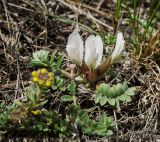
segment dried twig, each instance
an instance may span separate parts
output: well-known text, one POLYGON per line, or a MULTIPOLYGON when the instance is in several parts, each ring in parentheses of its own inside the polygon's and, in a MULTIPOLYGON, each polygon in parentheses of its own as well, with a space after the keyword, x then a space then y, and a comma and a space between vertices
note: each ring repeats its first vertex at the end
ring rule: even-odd
POLYGON ((92 19, 98 23, 99 24, 109 29, 110 30, 114 30, 112 29, 114 28, 109 25, 103 22, 96 18, 87 11, 81 9, 76 7, 74 4, 74 6, 62 0, 56 0, 61 3, 72 10, 73 11, 79 14, 84 15, 85 15, 87 19, 92 19))
POLYGON ((96 9, 99 10, 99 9, 103 3, 104 1, 105 0, 100 0, 96 9))

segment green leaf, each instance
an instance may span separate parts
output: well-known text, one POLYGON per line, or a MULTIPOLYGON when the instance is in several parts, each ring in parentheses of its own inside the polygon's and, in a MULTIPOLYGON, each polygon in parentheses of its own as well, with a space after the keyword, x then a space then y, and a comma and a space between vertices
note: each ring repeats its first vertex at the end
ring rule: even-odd
POLYGON ((102 96, 100 95, 102 94, 96 94, 96 96, 94 98, 95 103, 97 104, 100 100, 102 96))
POLYGON ((52 90, 57 90, 59 88, 53 84, 52 87, 51 85, 52 90))
POLYGON ((128 88, 128 86, 125 82, 122 86, 123 92, 125 92, 128 88))
POLYGON ((45 61, 49 59, 48 58, 49 51, 43 50, 39 50, 41 51, 37 51, 33 53, 33 59, 38 60, 36 61, 45 60, 45 61))
POLYGON ((77 114, 80 109, 79 107, 73 104, 72 103, 69 107, 68 112, 69 115, 77 115, 77 114))
POLYGON ((109 97, 113 98, 114 97, 116 92, 115 91, 114 87, 110 87, 107 94, 107 97, 109 97))
POLYGON ((100 125, 104 126, 105 124, 105 126, 112 123, 112 118, 111 117, 107 117, 107 115, 106 114, 102 114, 99 118, 99 125, 100 125))
POLYGON ((27 96, 32 103, 35 103, 36 101, 36 88, 35 90, 34 86, 30 86, 26 88, 26 90, 27 96))
POLYGON ((50 60, 50 64, 53 65, 54 64, 55 56, 56 52, 53 52, 51 55, 50 60))
POLYGON ((132 87, 125 91, 125 94, 131 96, 135 95, 135 93, 133 93, 137 90, 136 89, 135 87, 132 87))
POLYGON ((121 84, 120 83, 116 85, 113 85, 111 91, 112 89, 112 96, 110 97, 114 98, 120 95, 122 93, 120 92, 121 84))
POLYGON ((128 87, 127 88, 126 84, 124 84, 118 83, 116 86, 117 96, 119 96, 125 92, 128 87))
POLYGON ((72 102, 73 101, 73 97, 69 95, 63 95, 60 99, 64 102, 72 102))
POLYGON ((100 105, 102 106, 106 104, 108 100, 109 99, 105 96, 106 97, 101 97, 100 100, 100 105))
POLYGON ((85 110, 80 110, 78 116, 76 120, 78 124, 83 125, 89 123, 90 120, 88 115, 87 112, 83 111, 85 110))
POLYGON ((127 102, 131 102, 131 97, 129 96, 125 96, 125 101, 127 102))
POLYGON ((113 106, 115 106, 115 102, 116 102, 114 98, 110 99, 108 99, 108 103, 113 106))
POLYGON ((49 64, 48 54, 49 56, 49 51, 41 50, 40 51, 34 52, 33 55, 33 59, 31 59, 30 65, 33 66, 43 66, 48 67, 50 63, 49 64))
POLYGON ((64 80, 61 78, 57 76, 56 79, 56 81, 55 82, 57 87, 59 87, 63 84, 64 80))
POLYGON ((44 132, 48 132, 50 130, 48 128, 44 128, 43 130, 44 132))
POLYGON ((102 127, 96 130, 96 134, 100 136, 106 136, 106 128, 102 127))
POLYGON ((64 56, 65 55, 60 55, 57 60, 57 62, 55 68, 58 69, 59 69, 62 63, 64 56))
POLYGON ((86 127, 82 128, 82 130, 84 134, 93 135, 94 132, 92 127, 90 126, 91 127, 86 127))
POLYGON ((113 135, 113 131, 109 130, 108 130, 106 134, 108 136, 109 136, 113 135))
POLYGON ((99 92, 103 95, 101 96, 106 96, 107 91, 108 93, 109 85, 107 84, 104 83, 100 84, 100 85, 98 89, 98 93, 99 92))
POLYGON ((72 81, 70 85, 69 86, 69 90, 72 95, 75 95, 76 93, 76 89, 77 85, 76 85, 75 81, 72 81))
POLYGON ((55 80, 53 86, 52 84, 52 89, 55 90, 57 89, 63 84, 64 80, 58 76, 55 76, 55 80))
POLYGON ((122 96, 118 96, 116 99, 123 101, 127 100, 126 99, 126 96, 124 95, 120 95, 122 96))
POLYGON ((40 101, 39 106, 41 106, 45 105, 48 101, 49 100, 45 100, 41 102, 40 101))

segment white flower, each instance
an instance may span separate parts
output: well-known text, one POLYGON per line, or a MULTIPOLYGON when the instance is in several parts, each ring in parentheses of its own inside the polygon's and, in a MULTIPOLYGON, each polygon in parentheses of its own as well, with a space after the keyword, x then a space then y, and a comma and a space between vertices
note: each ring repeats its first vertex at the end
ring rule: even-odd
POLYGON ((124 50, 125 41, 123 37, 123 35, 120 31, 117 35, 116 43, 115 48, 111 56, 111 61, 112 63, 118 60, 124 50))
POLYGON ((103 43, 101 38, 98 34, 97 36, 92 35, 88 37, 85 44, 85 57, 84 59, 87 66, 94 69, 98 67, 101 61, 103 52, 103 43))
MULTIPOLYGON (((88 67, 93 69, 97 68, 101 61, 103 52, 103 43, 101 38, 98 34, 97 36, 92 35, 88 37, 85 43, 85 50, 84 59, 85 63, 88 67)), ((83 60, 84 44, 79 33, 75 31, 69 35, 68 42, 66 48, 66 50, 68 54, 73 61, 79 65, 82 65, 83 60)))
POLYGON ((75 31, 69 35, 68 42, 66 48, 66 50, 71 59, 77 64, 80 65, 82 65, 83 55, 84 50, 83 39, 82 41, 81 37, 77 31, 75 31))

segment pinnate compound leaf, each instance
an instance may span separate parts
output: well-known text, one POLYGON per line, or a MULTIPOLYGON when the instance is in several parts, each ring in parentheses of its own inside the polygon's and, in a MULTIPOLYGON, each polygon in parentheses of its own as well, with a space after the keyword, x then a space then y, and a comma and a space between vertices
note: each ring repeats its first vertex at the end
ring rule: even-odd
POLYGON ((105 83, 101 84, 97 88, 98 92, 94 99, 95 103, 100 103, 101 106, 106 104, 108 102, 110 105, 115 106, 118 108, 120 107, 120 102, 118 101, 127 102, 131 102, 131 95, 132 97, 135 93, 136 88, 134 87, 128 88, 128 86, 125 82, 124 84, 119 83, 115 85, 112 86, 112 87, 107 84, 103 84, 105 83), (99 95, 101 96, 98 96, 99 95))

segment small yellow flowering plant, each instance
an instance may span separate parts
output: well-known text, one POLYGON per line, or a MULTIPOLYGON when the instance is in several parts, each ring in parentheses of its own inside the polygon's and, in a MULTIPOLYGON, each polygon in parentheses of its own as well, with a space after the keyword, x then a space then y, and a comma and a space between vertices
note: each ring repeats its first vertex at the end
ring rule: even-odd
POLYGON ((39 86, 44 87, 51 87, 54 81, 54 75, 51 71, 50 73, 46 68, 41 68, 43 69, 38 69, 37 71, 33 71, 32 74, 32 78, 33 82, 38 84, 39 86))
POLYGON ((41 114, 41 110, 38 109, 39 106, 42 106, 48 101, 43 98, 43 95, 47 90, 47 92, 49 91, 48 88, 53 86, 54 80, 54 74, 53 72, 49 72, 46 68, 42 68, 37 70, 36 70, 31 73, 32 77, 32 81, 33 81, 35 85, 32 86, 28 88, 28 92, 27 95, 30 101, 28 110, 34 115, 37 116, 35 115, 39 115, 41 114), (42 95, 40 95, 41 93, 42 95))

